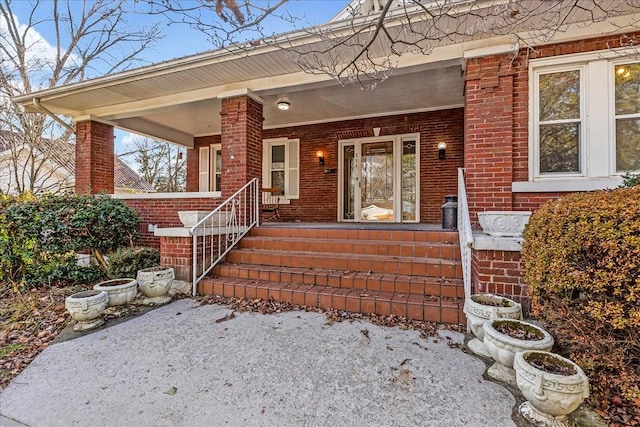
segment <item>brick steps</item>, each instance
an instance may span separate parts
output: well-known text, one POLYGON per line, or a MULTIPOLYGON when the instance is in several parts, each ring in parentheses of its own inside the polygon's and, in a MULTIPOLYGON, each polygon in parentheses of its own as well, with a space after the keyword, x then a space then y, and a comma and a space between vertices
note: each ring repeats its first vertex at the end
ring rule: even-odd
POLYGON ((227 254, 226 261, 215 268, 210 275, 198 284, 198 293, 235 297, 269 299, 314 307, 384 315, 393 314, 419 320, 453 323, 465 322, 462 310, 464 291, 457 233, 433 230, 382 230, 296 226, 292 227, 261 227, 253 229, 241 242, 238 248, 227 254))
POLYGON ((430 242, 374 240, 324 239, 295 238, 263 236, 248 236, 241 241, 240 248, 249 249, 277 251, 284 250, 300 252, 343 253, 370 255, 428 258, 455 259, 460 259, 460 253, 459 246, 448 243, 430 242))
POLYGON ((226 262, 241 264, 251 264, 267 266, 277 266, 325 269, 347 271, 355 271, 422 276, 457 278, 462 274, 460 263, 456 260, 435 259, 411 257, 368 255, 345 253, 331 253, 305 252, 238 249, 231 252, 227 255, 226 262))
POLYGON ((451 298, 464 298, 463 282, 459 279, 443 278, 376 273, 305 268, 267 266, 248 264, 234 264, 226 263, 216 267, 211 274, 216 277, 245 279, 302 285, 324 286, 352 290, 362 290, 431 296, 439 296, 451 298))
POLYGON ((388 315, 392 314, 407 317, 411 319, 447 323, 460 323, 464 322, 461 299, 435 297, 377 291, 335 288, 331 287, 273 282, 248 279, 218 278, 219 279, 205 278, 198 285, 198 294, 255 299, 272 300, 327 309, 335 309, 368 314, 388 315))

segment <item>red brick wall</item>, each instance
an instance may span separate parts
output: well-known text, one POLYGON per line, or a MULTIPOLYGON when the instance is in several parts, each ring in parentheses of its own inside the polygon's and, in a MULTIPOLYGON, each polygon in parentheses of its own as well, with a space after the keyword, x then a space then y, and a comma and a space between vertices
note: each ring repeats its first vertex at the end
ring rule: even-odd
POLYGON ((75 180, 75 193, 94 194, 102 192, 113 194, 114 190, 114 130, 113 126, 93 121, 86 121, 76 123, 75 180))
POLYGON ((140 237, 136 243, 138 245, 158 248, 160 245, 160 238, 154 236, 154 233, 148 231, 149 224, 154 224, 161 228, 170 227, 183 227, 176 212, 186 210, 200 210, 211 211, 218 206, 222 199, 202 198, 172 198, 170 199, 126 199, 122 201, 136 211, 141 219, 139 230, 140 237))
POLYGON ((472 293, 483 293, 488 292, 503 295, 516 301, 522 303, 524 311, 528 313, 530 305, 530 288, 524 283, 520 274, 522 266, 520 252, 516 251, 472 250, 472 280, 473 286, 472 293))
POLYGON ((534 50, 522 49, 516 59, 506 55, 502 55, 468 60, 466 69, 465 150, 466 183, 473 220, 477 211, 495 209, 534 210, 548 200, 564 196, 558 193, 511 193, 510 181, 527 181, 529 177, 528 129, 529 123, 529 60, 533 59, 580 53, 619 47, 634 37, 640 36, 639 32, 631 35, 616 35, 538 47, 534 50))
POLYGON ((163 237, 159 238, 159 247, 161 256, 160 263, 164 266, 169 266, 174 268, 175 279, 190 282, 192 282, 192 276, 193 242, 191 237, 163 237))
POLYGON ((263 130, 263 138, 287 137, 291 139, 300 138, 300 199, 291 201, 290 205, 282 206, 281 212, 285 220, 318 221, 337 221, 338 141, 342 139, 373 137, 373 127, 381 127, 380 136, 420 132, 421 136, 420 147, 421 172, 420 181, 421 190, 420 194, 421 222, 434 223, 441 223, 441 207, 444 195, 457 193, 457 168, 463 165, 463 109, 456 109, 394 116, 371 118, 284 128, 263 130), (447 142, 446 160, 438 160, 437 145, 441 141, 447 142), (315 154, 319 149, 325 153, 325 165, 321 167, 315 154), (337 169, 332 173, 324 173, 324 169, 337 169))
POLYGON ((221 135, 214 135, 212 136, 200 137, 194 138, 194 149, 187 149, 187 161, 186 192, 199 192, 199 148, 211 145, 212 144, 217 144, 221 143, 221 135))
POLYGON ((247 96, 222 99, 221 121, 222 167, 223 176, 222 183, 222 195, 225 199, 233 194, 254 177, 261 178, 262 170, 262 125, 263 119, 262 104, 247 96))

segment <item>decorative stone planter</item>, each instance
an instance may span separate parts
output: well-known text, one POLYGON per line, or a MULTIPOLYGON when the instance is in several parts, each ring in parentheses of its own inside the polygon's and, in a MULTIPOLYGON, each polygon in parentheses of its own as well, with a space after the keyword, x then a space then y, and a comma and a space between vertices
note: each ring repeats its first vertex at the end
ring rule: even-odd
POLYGON ((137 280, 130 278, 124 278, 120 279, 114 279, 98 283, 99 284, 94 285, 94 290, 105 291, 108 295, 108 306, 116 306, 132 302, 137 293, 137 280))
POLYGON ((528 223, 532 212, 516 211, 487 211, 485 212, 478 212, 478 219, 484 233, 498 237, 517 237, 521 236, 527 223, 528 223))
POLYGON ((528 419, 537 425, 558 426, 569 426, 566 416, 577 409, 584 399, 589 396, 589 386, 587 377, 581 368, 573 362, 556 354, 540 351, 527 351, 516 354, 514 361, 517 385, 527 401, 520 406, 520 412, 528 419))
POLYGON ((545 330, 533 324, 519 320, 501 319, 491 319, 484 323, 484 343, 487 350, 493 359, 497 362, 509 368, 512 368, 515 355, 518 352, 534 350, 550 351, 554 342, 553 337, 545 330), (518 338, 499 331, 502 327, 522 331, 522 337, 518 338))
POLYGON ((101 315, 107 305, 108 300, 108 296, 106 292, 97 290, 90 290, 72 294, 65 299, 65 307, 73 319, 77 322, 74 326, 74 331, 83 331, 101 326, 104 322, 101 315))
POLYGON ((137 273, 137 279, 140 290, 146 297, 143 301, 143 304, 163 304, 168 302, 172 299, 167 295, 175 276, 173 268, 169 267, 162 267, 158 266, 140 270, 137 273))
MULTIPOLYGON (((212 212, 210 211, 179 211, 178 215, 181 222, 185 227, 192 227, 212 212)), ((230 216, 228 212, 220 212, 215 214, 205 222, 205 227, 216 227, 219 225, 225 226, 229 221, 230 216)))
POLYGON ((483 326, 486 321, 491 318, 501 318, 514 319, 518 320, 522 319, 522 305, 508 298, 488 293, 475 294, 465 300, 463 312, 467 315, 467 322, 474 335, 480 340, 484 340, 484 331, 483 326))

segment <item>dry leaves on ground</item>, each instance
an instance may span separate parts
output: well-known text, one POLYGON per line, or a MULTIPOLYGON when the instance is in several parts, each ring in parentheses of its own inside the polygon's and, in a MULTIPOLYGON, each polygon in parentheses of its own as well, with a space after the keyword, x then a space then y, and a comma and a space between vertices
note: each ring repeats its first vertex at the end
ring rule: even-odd
POLYGON ((444 329, 459 332, 465 332, 464 327, 460 325, 440 324, 433 322, 418 321, 391 314, 387 316, 372 314, 365 315, 360 313, 353 313, 342 310, 330 309, 326 310, 321 308, 297 305, 287 302, 280 302, 268 300, 224 297, 216 295, 195 298, 202 304, 217 304, 224 305, 235 311, 242 312, 255 312, 263 314, 272 314, 291 311, 299 311, 324 313, 329 325, 335 322, 365 320, 380 326, 397 327, 405 330, 409 329, 419 331, 422 338, 437 336, 437 331, 444 329))
POLYGON ((0 390, 4 389, 44 348, 51 343, 66 326, 70 320, 64 305, 65 297, 71 293, 84 289, 37 288, 22 290, 4 284, 0 289, 0 390))

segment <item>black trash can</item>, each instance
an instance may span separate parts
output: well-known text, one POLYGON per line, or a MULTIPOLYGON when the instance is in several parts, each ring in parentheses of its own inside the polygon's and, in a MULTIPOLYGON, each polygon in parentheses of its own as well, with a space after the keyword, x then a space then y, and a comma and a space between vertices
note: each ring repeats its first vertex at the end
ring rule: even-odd
POLYGON ((457 229, 457 195, 448 195, 444 197, 445 202, 442 206, 442 229, 453 230, 457 229))

